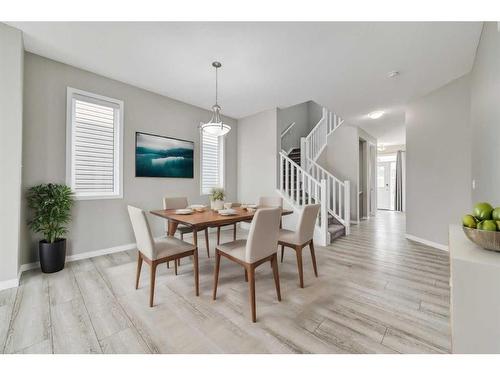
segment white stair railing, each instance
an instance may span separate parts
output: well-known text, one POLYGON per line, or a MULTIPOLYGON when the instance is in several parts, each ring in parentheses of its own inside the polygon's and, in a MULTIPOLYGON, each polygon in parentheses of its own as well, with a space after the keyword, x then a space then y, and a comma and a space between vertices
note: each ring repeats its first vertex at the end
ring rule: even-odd
POLYGON ((318 164, 317 160, 323 150, 326 146, 328 136, 343 124, 344 120, 340 117, 324 108, 320 120, 307 137, 301 139, 301 164, 304 168, 316 181, 326 180, 327 200, 326 204, 328 212, 338 220, 346 229, 346 234, 349 234, 350 228, 350 184, 348 180, 343 182, 318 164))
POLYGON ((343 119, 342 119, 334 113, 329 111, 325 108, 323 108, 322 117, 316 125, 305 139, 304 148, 306 161, 311 160, 315 162, 327 144, 327 137, 343 123, 343 119))
POLYGON ((325 180, 327 191, 326 204, 328 212, 338 220, 346 229, 346 234, 349 234, 350 230, 350 184, 349 180, 341 181, 315 162, 310 163, 310 170, 309 172, 312 177, 317 180, 325 180))
POLYGON ((297 208, 307 204, 321 204, 320 214, 318 218, 317 225, 320 231, 323 245, 327 244, 329 240, 328 225, 328 210, 327 205, 328 197, 327 182, 325 179, 321 180, 316 179, 303 168, 297 164, 287 156, 285 152, 280 151, 280 161, 279 165, 280 171, 280 180, 279 189, 281 193, 288 201, 292 205, 297 208))

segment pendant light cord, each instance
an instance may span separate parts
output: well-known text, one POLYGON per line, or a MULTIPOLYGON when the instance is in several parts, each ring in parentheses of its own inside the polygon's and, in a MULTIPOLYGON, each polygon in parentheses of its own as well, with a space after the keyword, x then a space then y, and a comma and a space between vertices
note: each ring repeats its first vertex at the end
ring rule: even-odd
POLYGON ((216 86, 215 84, 216 91, 215 89, 216 93, 216 96, 215 101, 217 106, 218 104, 218 69, 217 67, 215 68, 216 72, 215 71, 216 79, 216 86))

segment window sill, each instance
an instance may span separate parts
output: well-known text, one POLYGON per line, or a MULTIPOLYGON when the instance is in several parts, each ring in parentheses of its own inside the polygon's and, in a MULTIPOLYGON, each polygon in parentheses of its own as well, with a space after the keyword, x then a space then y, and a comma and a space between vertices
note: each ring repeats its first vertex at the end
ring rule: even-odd
POLYGON ((123 195, 121 194, 119 195, 101 195, 91 196, 93 195, 86 196, 82 196, 74 195, 73 197, 75 201, 84 200, 108 200, 119 199, 123 199, 123 195))

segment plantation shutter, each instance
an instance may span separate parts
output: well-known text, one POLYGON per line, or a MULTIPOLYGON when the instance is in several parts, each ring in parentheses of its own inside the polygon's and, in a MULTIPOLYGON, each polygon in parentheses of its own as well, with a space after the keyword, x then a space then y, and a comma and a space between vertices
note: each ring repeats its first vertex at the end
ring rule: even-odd
POLYGON ((71 99, 71 187, 76 197, 91 198, 101 197, 100 198, 120 196, 120 146, 121 132, 120 125, 121 107, 119 103, 77 93, 73 93, 71 99))
POLYGON ((223 138, 202 132, 201 135, 202 142, 201 163, 201 188, 202 194, 209 194, 212 188, 223 188, 223 138))

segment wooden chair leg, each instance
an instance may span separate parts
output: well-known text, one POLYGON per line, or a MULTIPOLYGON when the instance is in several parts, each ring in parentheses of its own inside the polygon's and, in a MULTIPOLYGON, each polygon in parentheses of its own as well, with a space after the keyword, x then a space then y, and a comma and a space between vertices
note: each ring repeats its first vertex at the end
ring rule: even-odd
POLYGON ((196 248, 193 255, 193 264, 194 270, 195 288, 195 292, 196 296, 199 296, 199 275, 198 256, 198 249, 196 248))
POLYGON ((281 263, 283 263, 284 253, 284 245, 281 245, 281 263))
POLYGON ((217 245, 221 244, 220 243, 220 234, 221 230, 220 227, 217 227, 217 245))
POLYGON ((180 235, 180 239, 183 240, 184 235, 185 234, 181 232, 180 235))
POLYGON ((176 259, 174 262, 174 269, 175 275, 178 275, 178 263, 176 259))
POLYGON ((300 247, 298 247, 294 250, 296 250, 297 263, 299 275, 300 287, 304 289, 303 272, 302 253, 302 248, 300 247))
POLYGON ((151 265, 151 272, 150 291, 150 307, 153 307, 154 293, 155 286, 156 270, 157 264, 153 261, 151 265))
POLYGON ((271 265, 272 267, 275 284, 278 301, 281 301, 280 285, 278 268, 277 255, 278 254, 274 254, 273 258, 271 260, 271 265))
POLYGON ((315 251, 313 243, 312 239, 309 245, 310 250, 311 254, 313 267, 315 276, 318 277, 317 265, 316 262, 315 251))
POLYGON ((218 250, 216 248, 216 259, 214 271, 214 279, 213 296, 213 300, 216 300, 217 291, 218 281, 219 272, 220 268, 220 264, 221 256, 218 250))
POLYGON ((142 266, 143 260, 142 256, 140 252, 138 252, 138 259, 137 268, 136 283, 135 288, 138 289, 140 277, 142 266))
POLYGON ((209 244, 208 229, 209 228, 205 228, 205 238, 207 254, 208 258, 210 258, 209 244))
POLYGON ((255 269, 252 264, 248 267, 249 289, 249 296, 251 308, 252 322, 256 323, 256 311, 255 290, 255 269))
POLYGON ((170 264, 168 260, 167 263, 167 269, 171 268, 170 267, 169 264, 170 264))
POLYGON ((248 272, 245 267, 245 282, 248 282, 248 272))
POLYGON ((233 227, 233 241, 237 241, 236 240, 237 224, 235 223, 233 227))

